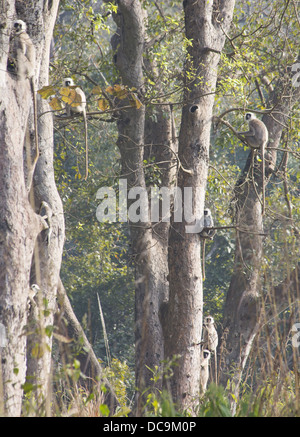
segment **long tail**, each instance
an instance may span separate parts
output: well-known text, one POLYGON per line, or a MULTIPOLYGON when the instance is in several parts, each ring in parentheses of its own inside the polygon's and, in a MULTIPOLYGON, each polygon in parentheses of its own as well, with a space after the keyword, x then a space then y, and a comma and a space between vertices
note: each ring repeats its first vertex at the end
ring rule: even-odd
POLYGON ((265 146, 264 144, 261 148, 262 169, 262 215, 264 215, 265 209, 265 161, 264 154, 265 150, 265 146))
POLYGON ((217 351, 215 350, 214 358, 215 366, 215 384, 218 384, 218 380, 217 367, 217 351))
POLYGON ((34 80, 33 76, 30 80, 31 87, 32 93, 33 103, 34 121, 35 139, 36 151, 36 155, 33 166, 34 165, 35 165, 38 159, 39 155, 39 149, 38 136, 38 132, 37 123, 38 125, 37 108, 36 96, 35 89, 34 80))
POLYGON ((205 280, 205 245, 206 241, 207 240, 203 239, 202 252, 202 276, 204 282, 205 280))
POLYGON ((88 176, 88 145, 87 128, 87 120, 86 113, 84 110, 83 115, 84 119, 85 137, 85 159, 86 163, 85 176, 84 180, 87 180, 88 176))

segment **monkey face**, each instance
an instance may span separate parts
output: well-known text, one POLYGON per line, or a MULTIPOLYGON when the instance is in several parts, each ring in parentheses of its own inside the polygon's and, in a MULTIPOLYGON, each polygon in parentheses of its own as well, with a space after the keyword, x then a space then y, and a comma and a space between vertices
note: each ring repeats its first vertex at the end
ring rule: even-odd
POLYGON ((205 320, 206 324, 213 324, 214 323, 214 319, 210 316, 207 316, 205 320))
POLYGON ((68 87, 73 86, 74 86, 74 82, 73 82, 72 78, 65 78, 64 81, 64 86, 68 87))
POLYGON ((245 116, 245 120, 249 122, 251 120, 255 118, 255 115, 251 113, 246 113, 245 116))
POLYGON ((210 356, 211 354, 209 350, 205 349, 203 352, 203 358, 206 359, 210 359, 210 356))
POLYGON ((25 32, 26 30, 26 23, 24 21, 20 20, 16 20, 14 23, 14 25, 15 33, 18 34, 22 32, 25 32))

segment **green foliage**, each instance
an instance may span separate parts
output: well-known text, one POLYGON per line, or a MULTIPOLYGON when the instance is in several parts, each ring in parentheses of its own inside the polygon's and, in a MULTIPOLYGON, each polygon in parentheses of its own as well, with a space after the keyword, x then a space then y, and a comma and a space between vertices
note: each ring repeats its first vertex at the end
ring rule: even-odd
POLYGON ((130 412, 130 398, 127 396, 132 396, 134 391, 134 377, 132 372, 129 368, 126 362, 122 362, 114 358, 111 363, 110 367, 106 367, 104 373, 107 378, 111 384, 113 388, 115 394, 118 401, 119 406, 113 416, 118 416, 125 415, 130 412))
MULTIPOLYGON (((85 160, 83 125, 79 120, 63 126, 55 122, 55 167, 57 184, 64 206, 66 222, 66 239, 62 269, 62 278, 77 316, 82 323, 98 357, 107 365, 106 351, 97 302, 97 292, 101 299, 112 361, 106 372, 117 394, 121 406, 117 412, 111 412, 103 399, 98 399, 95 394, 78 393, 85 407, 92 407, 93 415, 127 415, 133 390, 132 373, 134 358, 134 281, 129 250, 128 227, 122 223, 104 224, 96 221, 96 191, 103 186, 117 187, 117 179, 120 172, 120 156, 116 146, 117 132, 115 124, 105 115, 104 120, 91 118, 88 125, 89 147, 89 180, 83 184, 81 175, 85 160)), ((245 110, 268 110, 268 90, 262 79, 265 75, 274 86, 296 59, 299 48, 299 29, 292 4, 283 0, 250 2, 242 0, 237 3, 232 28, 221 57, 215 100, 214 112, 216 116, 231 108, 224 118, 238 130, 243 130, 243 114, 245 110)), ((112 61, 113 57, 109 39, 116 28, 110 15, 118 10, 115 2, 78 1, 62 0, 55 35, 55 55, 51 60, 50 85, 39 91, 43 98, 52 98, 61 87, 62 78, 71 75, 87 94, 89 110, 106 111, 110 106, 110 99, 129 97, 135 106, 139 106, 140 101, 135 89, 128 90, 119 81, 112 61)), ((299 171, 299 105, 295 105, 294 112, 290 115, 273 177, 267 188, 266 199, 270 214, 265 217, 264 262, 262 269, 262 293, 283 279, 297 262, 298 241, 292 225, 300 220, 299 171), (288 162, 284 169, 285 149, 290 151, 288 162)), ((173 103, 177 128, 180 123, 183 90, 182 71, 189 64, 188 80, 195 80, 196 68, 189 63, 189 51, 193 42, 184 36, 182 2, 144 0, 141 5, 148 11, 148 20, 146 24, 147 42, 144 54, 144 78, 145 106, 159 102, 173 103)), ((218 124, 212 132, 206 205, 212 210, 216 226, 231 226, 234 215, 234 187, 250 151, 224 125, 218 124)), ((218 230, 213 242, 206 243, 206 279, 204 283, 204 313, 213 315, 217 323, 221 323, 223 306, 232 273, 235 245, 235 229, 218 230)), ((295 382, 287 383, 283 376, 275 381, 278 386, 283 380, 287 390, 279 394, 273 381, 264 378, 261 384, 244 382, 244 395, 237 405, 237 416, 288 415, 299 410, 293 406, 295 382)), ((229 417, 232 394, 212 384, 199 403, 199 417, 229 417)), ((174 405, 168 391, 153 392, 149 389, 144 393, 147 399, 145 413, 150 416, 173 417, 180 414, 174 405)), ((143 162, 147 186, 161 185, 163 174, 152 156, 143 162)), ((68 376, 77 382, 79 373, 74 361, 67 369, 68 376)), ((54 97, 51 104, 52 110, 61 110, 61 102, 54 97)), ((154 368, 152 380, 156 381, 163 376, 154 368)), ((165 374, 171 374, 172 366, 165 363, 165 374)), ((50 326, 46 334, 52 335, 50 326)))
POLYGON ((199 411, 198 415, 201 417, 232 417, 229 401, 224 389, 220 386, 216 386, 215 384, 210 384, 201 403, 199 407, 199 411))

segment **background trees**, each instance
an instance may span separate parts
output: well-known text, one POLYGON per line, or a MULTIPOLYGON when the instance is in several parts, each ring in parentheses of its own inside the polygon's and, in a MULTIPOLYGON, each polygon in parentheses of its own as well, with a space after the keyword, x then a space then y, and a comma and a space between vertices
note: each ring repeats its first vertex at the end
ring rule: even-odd
MULTIPOLYGON (((246 390, 247 386, 259 397, 261 383, 268 380, 269 394, 280 378, 282 394, 292 400, 297 388, 297 350, 285 346, 291 326, 298 320, 299 289, 297 284, 299 192, 298 155, 298 87, 295 81, 298 51, 299 21, 296 2, 237 2, 233 13, 234 2, 173 2, 137 1, 100 2, 61 1, 51 48, 49 84, 58 91, 63 77, 72 75, 88 96, 90 172, 87 182, 83 182, 84 160, 83 125, 80 120, 64 121, 54 118, 54 157, 55 179, 64 207, 64 216, 54 186, 52 159, 52 117, 46 102, 39 97, 41 155, 35 171, 33 192, 36 206, 43 200, 48 200, 55 211, 53 247, 45 248, 41 239, 35 261, 39 261, 41 276, 31 259, 39 225, 24 191, 16 195, 8 190, 21 189, 16 182, 25 173, 20 159, 31 103, 29 89, 25 109, 16 102, 14 111, 8 110, 14 91, 7 88, 2 104, 1 123, 10 136, 18 134, 5 127, 21 111, 24 117, 20 139, 3 137, 1 145, 3 169, 1 186, 3 223, 10 223, 8 218, 13 198, 24 199, 17 204, 24 232, 24 244, 18 244, 15 256, 10 242, 5 246, 12 225, 2 231, 1 302, 19 300, 21 307, 19 315, 2 310, 0 320, 18 339, 26 322, 26 302, 30 283, 37 281, 46 292, 47 316, 47 347, 51 348, 52 332, 62 336, 54 348, 55 369, 64 368, 76 375, 76 356, 82 364, 89 340, 97 357, 103 360, 103 367, 111 364, 111 357, 125 360, 135 375, 138 388, 135 405, 138 415, 151 409, 159 414, 157 394, 167 387, 179 409, 197 408, 202 315, 213 314, 222 340, 218 354, 220 382, 226 387, 228 379, 233 383, 229 391, 238 400, 239 389, 246 390), (201 283, 200 241, 197 235, 185 233, 185 223, 168 222, 152 223, 99 223, 96 218, 96 191, 102 186, 118 187, 119 178, 127 179, 128 187, 186 187, 201 188, 194 200, 194 210, 199 218, 205 204, 211 208, 219 229, 215 238, 206 248, 206 281, 201 283), (271 138, 266 156, 267 208, 265 217, 261 215, 261 184, 260 161, 235 136, 229 126, 242 131, 243 115, 247 109, 263 113, 271 138), (64 231, 62 218, 66 220, 66 238, 60 275, 75 312, 85 331, 87 339, 77 333, 77 342, 64 343, 72 352, 65 363, 61 353, 63 336, 68 341, 74 337, 69 329, 56 331, 58 324, 52 321, 64 231), (130 87, 143 105, 130 107, 130 100, 111 95, 108 90, 114 83, 130 87), (10 173, 12 180, 7 190, 7 150, 15 150, 22 148, 11 157, 15 171, 10 173), (97 294, 102 304, 110 353, 104 338, 97 294), (24 273, 19 267, 9 281, 5 279, 9 265, 23 265, 24 273)), ((9 2, 6 10, 0 10, 9 28, 15 10, 28 20, 30 33, 35 39, 42 66, 38 89, 48 84, 48 50, 42 48, 43 25, 39 32, 34 25, 37 11, 53 20, 54 2, 47 8, 36 2, 24 9, 23 2, 9 2)), ((36 356, 31 352, 46 341, 27 334, 18 345, 29 350, 27 376, 42 378, 41 367, 49 375, 49 353, 36 356)), ((3 380, 18 379, 18 405, 14 411, 7 406, 8 414, 18 414, 26 369, 24 361, 13 365, 14 343, 9 340, 10 346, 4 350, 3 380)), ((41 383, 31 378, 26 395, 47 399, 47 393, 34 391, 41 383)), ((3 81, 21 91, 13 77, 7 76, 4 56, 1 69, 3 81)), ((131 380, 123 369, 123 375, 115 373, 117 381, 131 380)), ((1 34, 3 47, 7 47, 9 31, 1 34)), ((52 21, 48 28, 46 47, 50 46, 52 21)), ((64 314, 59 303, 58 320, 63 321, 64 314)), ((248 413, 241 405, 236 414, 248 413)), ((8 397, 11 385, 4 383, 8 397)))

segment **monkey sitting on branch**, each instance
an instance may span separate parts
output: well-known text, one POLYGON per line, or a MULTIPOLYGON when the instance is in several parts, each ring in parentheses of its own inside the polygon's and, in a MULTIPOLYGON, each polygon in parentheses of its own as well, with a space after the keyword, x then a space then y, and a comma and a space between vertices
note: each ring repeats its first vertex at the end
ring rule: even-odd
POLYGON ((268 140, 268 130, 265 124, 261 120, 257 119, 255 115, 249 112, 250 113, 246 113, 245 118, 249 125, 249 130, 244 132, 237 132, 244 137, 249 147, 253 149, 259 149, 260 151, 262 163, 262 215, 264 215, 265 207, 265 160, 264 158, 265 150, 268 140))
POLYGON ((87 127, 86 104, 86 97, 84 92, 81 88, 76 86, 72 78, 65 78, 63 82, 63 86, 71 89, 72 92, 66 96, 62 97, 66 104, 65 108, 67 116, 70 116, 78 114, 82 114, 84 122, 85 136, 86 165, 86 169, 85 180, 87 179, 88 175, 88 150, 87 127))

